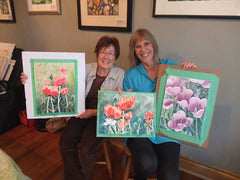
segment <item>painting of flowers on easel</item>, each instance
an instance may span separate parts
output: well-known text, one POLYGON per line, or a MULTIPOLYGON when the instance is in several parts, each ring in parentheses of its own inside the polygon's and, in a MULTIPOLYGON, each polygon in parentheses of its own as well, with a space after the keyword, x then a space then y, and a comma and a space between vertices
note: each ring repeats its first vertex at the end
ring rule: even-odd
POLYGON ((53 62, 49 61, 43 61, 36 59, 32 59, 32 63, 33 77, 33 87, 35 95, 34 97, 35 107, 36 114, 41 115, 64 114, 69 113, 73 113, 75 110, 76 91, 77 93, 75 78, 74 78, 76 62, 72 61, 62 63, 58 61, 53 62))
POLYGON ((181 140, 185 142, 189 142, 201 146, 206 142, 210 128, 216 96, 219 79, 215 74, 209 74, 200 72, 186 71, 176 69, 172 69, 168 68, 165 73, 161 78, 161 84, 159 88, 158 101, 158 109, 159 125, 160 133, 178 140, 181 140))
POLYGON ((155 137, 155 110, 156 106, 155 93, 148 93, 128 92, 124 92, 120 95, 117 91, 99 91, 98 96, 98 105, 97 128, 97 136, 102 137, 155 137))

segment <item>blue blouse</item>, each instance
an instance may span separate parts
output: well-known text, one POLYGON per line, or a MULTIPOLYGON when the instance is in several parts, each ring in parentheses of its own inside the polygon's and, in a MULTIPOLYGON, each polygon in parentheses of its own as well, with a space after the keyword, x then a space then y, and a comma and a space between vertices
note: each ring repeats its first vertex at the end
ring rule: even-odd
MULTIPOLYGON (((125 73, 125 75, 123 83, 123 90, 125 91, 129 89, 134 92, 155 92, 157 83, 157 77, 153 80, 150 78, 142 64, 141 64, 136 67, 131 69, 125 73)), ((157 135, 156 134, 155 138, 149 138, 153 143, 158 144, 166 142, 175 142, 179 143, 178 141, 164 137, 157 135)), ((161 64, 176 65, 178 65, 176 63, 170 60, 166 59, 160 59, 161 64)))

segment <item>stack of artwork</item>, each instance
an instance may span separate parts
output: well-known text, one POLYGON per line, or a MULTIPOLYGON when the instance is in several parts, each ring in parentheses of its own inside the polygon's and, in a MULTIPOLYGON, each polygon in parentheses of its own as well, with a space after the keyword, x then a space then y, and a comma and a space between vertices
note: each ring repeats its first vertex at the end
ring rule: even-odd
POLYGON ((203 147, 207 146, 208 139, 211 126, 214 108, 217 92, 220 75, 221 72, 201 69, 196 69, 192 71, 188 71, 180 70, 178 66, 160 65, 156 93, 128 92, 124 92, 121 96, 118 92, 108 91, 99 91, 98 109, 97 136, 112 137, 155 137, 156 134, 178 140, 184 142, 203 147))
MULTIPOLYGON (((217 93, 220 76, 220 72, 211 70, 201 69, 195 69, 191 71, 187 71, 181 70, 179 66, 161 65, 160 64, 156 92, 149 93, 143 92, 123 92, 120 94, 116 91, 99 91, 98 96, 97 136, 102 137, 155 137, 156 134, 202 147, 207 146, 212 120, 217 93)), ((57 117, 76 116, 85 110, 85 53, 66 53, 44 52, 23 52, 23 65, 24 73, 29 76, 25 86, 25 92, 28 118, 42 118, 57 117)))

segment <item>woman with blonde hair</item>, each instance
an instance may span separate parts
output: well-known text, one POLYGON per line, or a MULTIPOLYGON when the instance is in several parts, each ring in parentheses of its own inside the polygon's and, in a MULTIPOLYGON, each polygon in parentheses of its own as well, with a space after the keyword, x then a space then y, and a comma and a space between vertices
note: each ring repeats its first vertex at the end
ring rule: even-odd
MULTIPOLYGON (((177 180, 179 172, 179 165, 180 143, 178 141, 157 135, 155 138, 128 138, 127 145, 132 153, 134 164, 135 175, 134 180, 145 180, 150 177, 157 172, 158 180, 162 179, 165 180, 177 180)), ((177 65, 176 63, 170 60, 166 59, 159 59, 158 52, 158 46, 156 40, 152 34, 146 29, 139 29, 135 31, 130 40, 129 47, 129 56, 131 63, 132 69, 125 73, 125 77, 123 83, 123 90, 130 90, 136 92, 155 92, 156 89, 157 79, 159 68, 159 64, 177 65)), ((195 64, 191 62, 186 62, 184 61, 181 65, 183 70, 188 70, 192 68, 196 68, 195 64)))

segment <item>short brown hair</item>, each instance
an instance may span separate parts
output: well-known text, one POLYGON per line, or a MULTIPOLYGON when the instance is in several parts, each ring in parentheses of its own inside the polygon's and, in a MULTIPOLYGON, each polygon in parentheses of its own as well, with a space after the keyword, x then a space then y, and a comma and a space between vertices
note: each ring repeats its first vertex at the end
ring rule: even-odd
POLYGON ((96 53, 96 56, 98 56, 101 49, 105 47, 110 47, 108 46, 113 45, 115 49, 115 59, 117 60, 120 54, 120 47, 119 42, 117 38, 113 36, 112 37, 108 36, 102 36, 98 41, 96 45, 94 53, 96 53))

